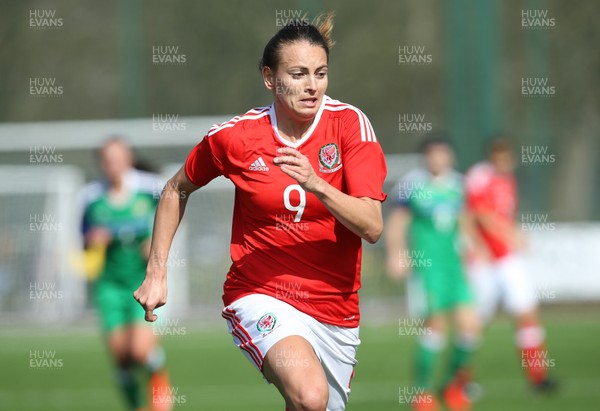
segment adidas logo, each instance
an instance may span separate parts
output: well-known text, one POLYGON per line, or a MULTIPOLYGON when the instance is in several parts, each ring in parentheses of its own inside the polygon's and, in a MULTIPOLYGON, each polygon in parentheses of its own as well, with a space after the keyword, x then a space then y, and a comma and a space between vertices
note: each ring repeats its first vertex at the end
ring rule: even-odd
POLYGON ((260 157, 252 163, 249 168, 250 171, 269 171, 269 168, 261 157, 260 157))

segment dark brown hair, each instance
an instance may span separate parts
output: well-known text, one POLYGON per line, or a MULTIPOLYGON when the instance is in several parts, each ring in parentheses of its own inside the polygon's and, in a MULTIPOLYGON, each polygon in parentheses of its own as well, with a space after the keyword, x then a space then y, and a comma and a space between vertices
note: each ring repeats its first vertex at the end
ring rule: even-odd
POLYGON ((260 71, 265 67, 269 67, 272 71, 277 71, 280 59, 279 53, 282 45, 292 43, 298 41, 305 41, 321 47, 325 50, 328 61, 329 57, 329 51, 335 43, 331 38, 331 34, 333 27, 333 22, 334 12, 322 13, 314 20, 312 24, 303 24, 304 20, 291 22, 279 30, 269 41, 264 49, 262 58, 259 64, 260 71))
POLYGON ((496 154, 502 153, 506 153, 513 154, 514 150, 512 142, 504 136, 493 137, 488 143, 487 146, 487 154, 489 158, 496 154))

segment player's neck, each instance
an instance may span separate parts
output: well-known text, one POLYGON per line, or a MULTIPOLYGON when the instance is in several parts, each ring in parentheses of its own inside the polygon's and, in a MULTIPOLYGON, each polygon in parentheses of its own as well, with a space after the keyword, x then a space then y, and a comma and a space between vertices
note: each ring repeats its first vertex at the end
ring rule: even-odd
POLYGON ((123 180, 113 181, 109 189, 109 198, 112 203, 118 205, 123 203, 127 200, 129 196, 127 191, 123 180))
POLYGON ((118 193, 123 191, 125 187, 124 180, 123 176, 122 178, 117 178, 111 181, 109 179, 109 187, 110 191, 118 193))
POLYGON ((451 173, 451 169, 444 169, 435 172, 428 170, 430 175, 433 180, 444 180, 451 173))
POLYGON ((494 171, 497 176, 504 177, 509 177, 513 175, 513 174, 512 170, 504 170, 496 168, 494 168, 494 171))
POLYGON ((310 128, 315 118, 307 121, 297 121, 291 118, 284 114, 282 109, 278 108, 276 103, 275 108, 275 114, 277 117, 277 128, 279 133, 281 137, 292 142, 295 142, 303 137, 310 128))

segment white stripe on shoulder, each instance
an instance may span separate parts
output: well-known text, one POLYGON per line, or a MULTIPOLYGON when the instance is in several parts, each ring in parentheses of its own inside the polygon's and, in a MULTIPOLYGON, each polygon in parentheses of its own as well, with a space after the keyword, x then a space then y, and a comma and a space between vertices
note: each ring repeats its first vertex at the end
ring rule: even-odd
POLYGON ((374 142, 377 142, 377 140, 376 136, 369 119, 363 114, 365 117, 366 124, 367 124, 371 134, 373 143, 374 142))
POLYGON ((356 107, 346 103, 342 103, 336 100, 328 100, 324 106, 325 110, 334 111, 352 110, 357 113, 359 121, 361 133, 361 141, 366 142, 376 142, 377 140, 374 131, 370 122, 366 116, 361 110, 356 107), (335 106, 327 105, 331 103, 332 104, 336 104, 335 106))
POLYGON ((329 104, 342 105, 349 106, 349 104, 345 103, 342 102, 336 99, 332 99, 331 97, 327 96, 325 96, 325 104, 329 104))
POLYGON ((263 117, 269 114, 269 106, 253 109, 241 116, 237 116, 233 118, 227 122, 213 125, 207 134, 208 137, 226 128, 235 126, 239 121, 246 120, 255 120, 263 117))
POLYGON ((366 134, 366 137, 367 141, 373 141, 374 139, 372 128, 371 128, 368 120, 364 114, 365 113, 360 112, 360 114, 363 118, 364 126, 366 134))

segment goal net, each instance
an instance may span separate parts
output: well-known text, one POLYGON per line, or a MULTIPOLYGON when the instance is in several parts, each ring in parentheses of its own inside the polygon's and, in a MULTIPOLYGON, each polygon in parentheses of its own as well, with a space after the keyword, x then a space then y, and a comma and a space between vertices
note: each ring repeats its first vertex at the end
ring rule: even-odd
POLYGON ((3 321, 14 322, 24 321, 47 322, 71 320, 84 310, 86 302, 86 281, 76 273, 70 262, 74 251, 80 248, 78 227, 72 223, 79 212, 77 205, 77 194, 83 183, 83 176, 80 170, 69 166, 0 166, 0 290, 0 309, 3 321))

